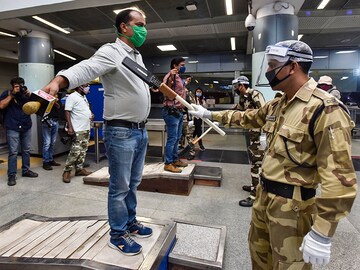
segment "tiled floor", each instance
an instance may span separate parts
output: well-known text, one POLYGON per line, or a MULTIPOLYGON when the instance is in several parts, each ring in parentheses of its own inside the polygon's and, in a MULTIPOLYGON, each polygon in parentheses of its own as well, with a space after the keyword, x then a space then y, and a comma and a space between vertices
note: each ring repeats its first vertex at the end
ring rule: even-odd
MULTIPOLYGON (((223 181, 221 187, 194 186, 189 196, 184 196, 138 191, 138 216, 162 219, 169 219, 173 218, 203 223, 210 225, 218 225, 227 227, 224 263, 224 270, 244 270, 251 269, 247 241, 247 237, 252 209, 239 207, 238 201, 249 195, 243 191, 240 186, 250 183, 250 170, 247 159, 245 139, 242 133, 232 133, 224 137, 214 134, 207 135, 203 141, 207 151, 201 152, 197 150, 197 157, 192 162, 207 166, 220 166, 223 170, 223 181)), ((53 171, 46 171, 41 168, 41 159, 32 160, 32 169, 39 173, 40 177, 35 179, 23 178, 18 175, 17 185, 13 187, 8 187, 6 181, 6 163, 0 164, 0 226, 27 212, 50 217, 107 215, 107 187, 102 187, 83 185, 81 177, 73 177, 71 184, 65 184, 61 181, 62 167, 55 167, 53 171)), ((336 234, 332 242, 332 255, 331 262, 328 266, 314 269, 329 269, 333 270, 354 269, 360 269, 360 257, 353 254, 360 254, 360 201, 358 197, 349 216, 341 221, 336 234)), ((158 133, 149 133, 150 145, 148 154, 154 156, 158 160, 160 156, 160 139, 158 133)), ((107 165, 107 159, 102 160, 99 165, 94 162, 94 155, 89 152, 87 160, 90 164, 90 170, 96 170, 107 165)), ((353 141, 353 156, 360 157, 360 141, 353 141)), ((66 154, 55 158, 64 165, 66 154)), ((356 158, 354 162, 356 167, 360 171, 360 159, 356 158)), ((2 155, 0 159, 7 159, 6 155, 2 155)), ((356 176, 360 178, 360 172, 358 171, 356 176)))

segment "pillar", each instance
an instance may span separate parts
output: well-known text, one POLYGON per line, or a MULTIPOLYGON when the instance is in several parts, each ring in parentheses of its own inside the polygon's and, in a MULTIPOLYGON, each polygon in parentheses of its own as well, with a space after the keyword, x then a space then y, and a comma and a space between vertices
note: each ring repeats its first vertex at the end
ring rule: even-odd
MULTIPOLYGON (((19 41, 19 55, 18 57, 19 61, 18 65, 20 77, 24 78, 26 85, 31 92, 40 89, 49 83, 54 76, 54 54, 52 45, 49 34, 35 31, 22 30, 22 35, 19 41)), ((32 121, 33 125, 32 130, 32 136, 31 153, 36 154, 42 154, 42 141, 41 122, 36 115, 32 115, 32 121)))
POLYGON ((294 6, 288 3, 282 2, 276 2, 274 3, 268 4, 258 9, 256 13, 256 26, 253 32, 253 45, 254 43, 252 58, 252 82, 253 88, 261 91, 267 101, 273 99, 276 92, 271 89, 268 85, 266 86, 263 84, 269 84, 264 74, 267 68, 267 63, 265 58, 262 70, 261 69, 263 58, 264 60, 265 50, 268 45, 272 45, 280 41, 287 40, 296 40, 298 35, 298 19, 296 15, 294 15, 294 6))

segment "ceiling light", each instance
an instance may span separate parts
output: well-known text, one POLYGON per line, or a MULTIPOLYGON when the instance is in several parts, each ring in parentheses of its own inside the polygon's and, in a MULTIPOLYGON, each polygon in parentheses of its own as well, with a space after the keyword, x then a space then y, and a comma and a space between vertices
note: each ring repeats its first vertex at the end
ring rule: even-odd
POLYGON ((209 86, 209 83, 204 83, 205 86, 209 86))
POLYGON ((31 17, 43 23, 60 31, 66 34, 69 34, 70 32, 46 20, 37 16, 33 16, 31 17))
POLYGON ((231 37, 230 39, 231 43, 231 50, 236 50, 235 39, 235 37, 231 37))
POLYGON ((142 17, 146 18, 146 17, 143 11, 136 6, 131 6, 133 7, 129 7, 122 9, 113 10, 113 11, 116 15, 122 11, 129 9, 135 10, 139 12, 144 16, 142 17))
POLYGON ((340 80, 345 80, 349 78, 350 77, 345 76, 343 77, 341 77, 340 80))
POLYGON ((76 60, 77 59, 69 55, 58 50, 54 49, 54 52, 64 56, 72 60, 76 60))
POLYGON ((336 54, 344 54, 357 52, 354 50, 345 50, 343 51, 338 51, 334 53, 336 54))
POLYGON ((0 31, 0 35, 2 35, 11 37, 15 37, 17 36, 9 33, 8 33, 0 31))
POLYGON ((195 64, 199 62, 200 61, 194 60, 192 61, 188 61, 189 64, 195 64))
POLYGON ((173 45, 171 44, 169 45, 162 45, 156 46, 162 51, 174 51, 178 49, 173 45))
POLYGON ((233 13, 232 0, 225 0, 226 12, 227 15, 232 15, 233 13))
POLYGON ((328 58, 328 56, 315 56, 312 58, 317 59, 321 59, 328 58))
POLYGON ((301 40, 301 39, 303 36, 303 34, 298 34, 298 35, 297 39, 300 40, 301 40))
POLYGON ((192 1, 188 2, 186 4, 186 9, 189 11, 193 11, 197 10, 197 7, 196 2, 192 1))
POLYGON ((219 81, 213 81, 213 83, 218 84, 219 84, 219 81))
POLYGON ((329 0, 322 0, 322 1, 317 8, 318 9, 324 9, 326 5, 331 1, 329 0))

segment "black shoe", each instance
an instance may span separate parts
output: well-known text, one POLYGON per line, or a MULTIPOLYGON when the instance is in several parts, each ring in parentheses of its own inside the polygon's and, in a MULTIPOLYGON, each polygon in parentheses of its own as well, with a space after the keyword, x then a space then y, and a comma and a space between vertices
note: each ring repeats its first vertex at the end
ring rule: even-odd
POLYGON ((245 199, 239 201, 239 205, 243 207, 252 207, 254 202, 255 201, 251 198, 249 197, 245 199))
POLYGON ((90 164, 88 163, 84 163, 83 165, 83 169, 84 168, 90 167, 90 164))
POLYGON ((189 156, 188 156, 187 160, 193 160, 195 156, 191 155, 189 156))
POLYGON ((12 186, 16 185, 16 175, 10 175, 8 178, 8 186, 12 186))
POLYGON ((200 145, 200 149, 201 151, 205 151, 205 147, 202 145, 200 145))
POLYGON ((44 162, 43 165, 43 169, 48 170, 53 170, 52 166, 51 166, 50 162, 44 162))
POLYGON ((61 164, 56 162, 57 161, 53 160, 48 163, 52 166, 61 166, 61 164))
POLYGON ((23 178, 24 177, 28 177, 33 178, 38 177, 38 174, 30 170, 29 170, 24 173, 22 173, 23 178))
POLYGON ((242 186, 242 189, 245 191, 250 192, 253 188, 253 186, 251 185, 246 185, 242 186))

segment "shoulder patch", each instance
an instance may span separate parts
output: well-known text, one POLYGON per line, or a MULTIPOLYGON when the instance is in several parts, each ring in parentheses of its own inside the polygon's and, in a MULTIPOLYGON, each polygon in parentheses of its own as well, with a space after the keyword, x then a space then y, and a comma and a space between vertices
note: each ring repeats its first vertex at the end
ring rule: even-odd
POLYGON ((324 103, 325 107, 331 106, 335 106, 334 105, 336 106, 339 105, 339 101, 334 97, 328 97, 324 99, 324 103))

